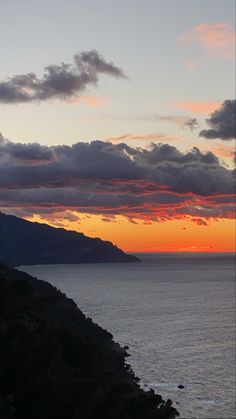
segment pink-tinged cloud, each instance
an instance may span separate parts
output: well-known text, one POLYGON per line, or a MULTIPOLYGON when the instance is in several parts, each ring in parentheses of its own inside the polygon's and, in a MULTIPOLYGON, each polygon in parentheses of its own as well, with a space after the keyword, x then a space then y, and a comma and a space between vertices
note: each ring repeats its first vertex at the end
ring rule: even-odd
MULTIPOLYGON (((86 202, 83 202, 71 203, 68 194, 69 202, 62 204, 53 200, 46 205, 39 202, 29 202, 21 201, 9 203, 9 199, 2 207, 5 212, 9 212, 22 217, 30 217, 34 214, 42 216, 53 222, 65 218, 69 222, 80 221, 82 214, 89 214, 100 215, 107 221, 115 221, 116 215, 122 215, 132 222, 137 221, 148 223, 159 222, 164 222, 170 220, 190 220, 199 225, 203 226, 207 226, 210 220, 218 220, 223 218, 234 219, 234 196, 231 202, 224 196, 207 197, 203 198, 195 195, 167 193, 155 193, 151 196, 140 195, 139 197, 130 198, 130 191, 127 190, 127 194, 122 197, 118 193, 117 198, 109 198, 110 193, 104 193, 102 200, 97 197, 86 202), (80 217, 77 220, 73 213, 79 213, 80 217)), ((50 191, 51 195, 54 192, 50 191)))
POLYGON ((206 101, 198 102, 180 101, 176 101, 178 102, 174 102, 174 106, 179 109, 183 109, 183 110, 197 114, 207 115, 213 112, 220 107, 220 106, 222 102, 220 101, 206 101))
MULTIPOLYGON (((107 141, 113 144, 117 144, 125 142, 139 141, 146 142, 162 142, 181 141, 183 137, 171 137, 165 134, 161 133, 143 134, 128 133, 120 136, 113 137, 109 137, 105 138, 105 141, 107 141)), ((185 121, 185 118, 180 121, 185 121)))
POLYGON ((229 159, 234 160, 235 152, 235 147, 233 146, 229 146, 225 145, 221 146, 220 145, 218 146, 208 147, 207 150, 211 151, 216 155, 225 158, 229 159))
POLYGON ((86 106, 94 108, 94 107, 98 107, 102 106, 107 103, 107 101, 106 99, 93 96, 85 96, 80 98, 80 103, 85 104, 86 106))
POLYGON ((235 43, 236 37, 234 32, 229 24, 225 22, 217 22, 219 23, 205 24, 201 24, 196 26, 190 30, 186 32, 179 37, 179 40, 182 45, 194 44, 198 44, 209 57, 225 59, 234 59, 235 55, 235 43))
POLYGON ((64 101, 68 104, 84 105, 88 107, 95 108, 105 105, 108 101, 109 100, 100 97, 92 96, 82 96, 82 97, 66 99, 68 100, 64 101))

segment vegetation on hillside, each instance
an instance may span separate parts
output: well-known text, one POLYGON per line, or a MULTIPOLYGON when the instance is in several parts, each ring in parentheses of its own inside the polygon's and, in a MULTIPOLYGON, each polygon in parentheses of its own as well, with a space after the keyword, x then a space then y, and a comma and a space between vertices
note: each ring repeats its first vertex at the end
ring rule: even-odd
POLYGON ((75 303, 49 284, 31 277, 24 273, 0 265, 0 419, 173 419, 179 414, 172 406, 170 401, 164 402, 161 397, 152 391, 145 392, 138 386, 138 382, 126 360, 126 351, 113 341, 112 335, 95 324, 80 311, 75 303))

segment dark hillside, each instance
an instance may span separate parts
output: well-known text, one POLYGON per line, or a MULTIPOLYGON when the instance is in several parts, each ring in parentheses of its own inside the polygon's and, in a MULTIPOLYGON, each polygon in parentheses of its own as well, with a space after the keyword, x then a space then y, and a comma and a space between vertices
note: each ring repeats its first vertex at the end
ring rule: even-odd
POLYGON ((12 216, 0 213, 0 259, 2 262, 12 266, 42 264, 73 263, 87 263, 110 262, 136 262, 140 260, 133 256, 125 254, 123 251, 115 246, 110 242, 102 240, 98 238, 90 238, 81 233, 70 231, 60 228, 54 228, 45 224, 34 223, 12 216))
POLYGON ((159 395, 141 390, 133 373, 125 361, 126 351, 113 341, 111 334, 101 328, 83 315, 74 302, 46 282, 33 278, 26 274, 0 265, 0 419, 166 419, 175 418, 177 414, 170 401, 164 402, 159 395))

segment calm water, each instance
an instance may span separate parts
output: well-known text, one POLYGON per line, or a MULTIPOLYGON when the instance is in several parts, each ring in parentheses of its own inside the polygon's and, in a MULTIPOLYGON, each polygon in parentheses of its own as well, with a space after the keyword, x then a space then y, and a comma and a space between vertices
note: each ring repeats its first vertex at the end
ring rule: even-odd
POLYGON ((228 254, 138 254, 144 262, 139 264, 118 264, 48 265, 20 267, 21 269, 39 278, 45 279, 74 299, 84 313, 105 328, 112 332, 116 340, 123 345, 128 345, 131 356, 128 360, 145 388, 152 387, 165 398, 171 398, 175 403, 183 418, 235 418, 235 355, 234 351, 235 325, 235 268, 233 255, 228 254), (182 383, 185 387, 182 391, 176 387, 182 383))

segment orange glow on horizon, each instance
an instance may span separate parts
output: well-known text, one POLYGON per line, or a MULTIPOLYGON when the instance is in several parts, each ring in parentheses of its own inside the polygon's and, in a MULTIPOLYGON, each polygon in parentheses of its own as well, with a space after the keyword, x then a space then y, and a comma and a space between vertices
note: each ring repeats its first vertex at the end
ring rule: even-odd
POLYGON ((108 217, 97 215, 74 213, 79 217, 79 221, 69 221, 60 217, 46 218, 38 216, 31 217, 27 217, 28 220, 48 224, 54 227, 61 227, 70 230, 81 232, 90 237, 97 237, 111 242, 127 252, 235 252, 235 220, 229 219, 223 219, 212 221, 207 220, 208 225, 199 225, 193 222, 189 218, 160 222, 133 220, 131 222, 122 216, 108 217))

